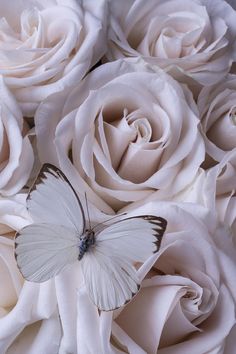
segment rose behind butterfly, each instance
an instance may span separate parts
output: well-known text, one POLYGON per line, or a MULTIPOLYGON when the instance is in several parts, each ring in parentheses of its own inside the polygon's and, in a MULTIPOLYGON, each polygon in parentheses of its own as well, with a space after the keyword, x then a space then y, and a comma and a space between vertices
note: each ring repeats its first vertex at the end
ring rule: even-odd
POLYGON ((18 194, 13 198, 0 198, 0 299, 0 353, 14 354, 19 353, 43 353, 58 354, 58 349, 61 338, 61 330, 57 310, 55 291, 55 287, 53 282, 49 282, 41 285, 24 282, 16 263, 14 255, 14 239, 15 231, 29 224, 31 220, 26 208, 26 195, 18 194))
POLYGON ((66 87, 76 85, 90 69, 103 55, 106 45, 105 39, 107 6, 105 0, 92 1, 88 0, 81 2, 74 0, 35 0, 17 1, 1 1, 1 19, 0 23, 1 35, 0 73, 4 76, 7 84, 21 105, 24 115, 32 117, 39 103, 49 95, 62 90, 66 87))
POLYGON ((168 199, 181 190, 193 180, 205 156, 205 152, 203 140, 198 130, 199 121, 197 108, 188 89, 177 82, 161 70, 155 70, 139 59, 113 62, 103 65, 90 73, 78 87, 67 96, 63 94, 52 96, 41 105, 36 114, 36 133, 38 140, 39 155, 42 162, 50 162, 59 166, 79 192, 87 191, 89 200, 99 208, 108 212, 119 209, 133 202, 142 202, 147 198, 163 198, 168 199))
POLYGON ((140 291, 127 306, 112 313, 103 313, 99 316, 82 288, 78 300, 78 308, 84 308, 78 315, 78 327, 80 331, 78 335, 81 340, 81 346, 77 354, 92 351, 94 347, 102 348, 104 353, 113 353, 119 349, 123 353, 139 353, 160 354, 207 353, 234 353, 234 344, 229 342, 234 334, 233 329, 236 321, 235 310, 236 293, 235 280, 235 267, 236 255, 229 230, 220 224, 209 210, 196 204, 184 204, 158 203, 148 203, 129 214, 155 214, 168 219, 167 231, 163 238, 161 250, 155 255, 149 258, 139 270, 139 275, 142 280, 140 291), (95 334, 89 342, 82 340, 88 337, 91 323, 95 334))

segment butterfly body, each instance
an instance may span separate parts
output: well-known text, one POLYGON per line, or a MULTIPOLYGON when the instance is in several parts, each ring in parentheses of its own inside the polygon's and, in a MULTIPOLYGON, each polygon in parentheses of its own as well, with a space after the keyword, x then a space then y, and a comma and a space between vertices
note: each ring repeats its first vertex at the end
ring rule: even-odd
POLYGON ((79 246, 79 251, 78 260, 80 261, 83 257, 86 252, 87 252, 90 247, 91 246, 95 244, 95 234, 93 230, 91 229, 86 229, 84 234, 81 235, 79 239, 79 243, 78 248, 79 246))
POLYGON ((92 301, 100 310, 107 311, 117 309, 130 301, 140 288, 140 281, 135 264, 145 262, 147 258, 158 251, 168 222, 162 217, 151 215, 139 215, 121 219, 103 226, 98 232, 90 227, 86 228, 85 214, 82 204, 73 187, 61 170, 50 164, 44 164, 27 198, 27 208, 34 222, 17 232, 15 238, 15 257, 19 269, 25 279, 34 282, 44 282, 54 277, 64 270, 68 265, 79 261, 83 276, 84 284, 92 301))

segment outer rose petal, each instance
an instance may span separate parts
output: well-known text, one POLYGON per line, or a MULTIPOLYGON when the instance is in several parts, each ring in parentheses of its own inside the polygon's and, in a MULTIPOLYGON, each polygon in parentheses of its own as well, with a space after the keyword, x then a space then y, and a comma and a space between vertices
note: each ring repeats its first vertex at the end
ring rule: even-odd
POLYGON ((4 234, 9 232, 13 230, 19 230, 30 223, 30 217, 26 209, 26 194, 18 194, 13 197, 9 198, 0 198, 0 234, 4 234))
POLYGON ((234 238, 234 242, 236 242, 236 210, 235 212, 236 199, 235 195, 236 185, 235 175, 236 169, 236 149, 235 149, 225 155, 221 162, 207 171, 206 180, 203 186, 203 190, 202 192, 205 196, 205 205, 211 210, 215 211, 220 221, 226 225, 231 228, 234 238))
POLYGON ((222 82, 216 85, 202 89, 198 98, 198 105, 201 118, 201 126, 206 146, 206 151, 209 156, 205 163, 206 168, 211 166, 216 161, 220 162, 228 152, 236 148, 236 107, 235 103, 236 99, 236 75, 228 75, 222 82))
POLYGON ((23 136, 23 119, 22 114, 15 100, 10 92, 7 88, 2 78, 0 78, 0 90, 1 94, 0 101, 0 195, 6 196, 15 194, 24 186, 28 179, 32 168, 34 159, 33 152, 28 136, 23 136))
POLYGON ((27 345, 30 344, 30 349, 41 350, 42 352, 55 354, 58 353, 59 342, 61 333, 59 319, 56 312, 55 292, 53 283, 49 282, 41 285, 28 283, 25 283, 22 289, 16 306, 4 317, 0 319, 0 326, 1 330, 0 339, 0 348, 2 352, 5 352, 8 347, 14 354, 14 350, 18 348, 17 344, 12 343, 15 339, 19 339, 20 347, 27 348, 25 353, 28 353, 27 345), (41 327, 36 326, 31 328, 31 333, 27 335, 27 331, 22 336, 18 335, 28 326, 32 326, 32 323, 36 323, 41 320, 41 327), (50 332, 54 335, 47 342, 45 340, 50 332), (44 338, 43 341, 39 338, 44 338))
MULTIPOLYGON (((196 203, 205 207, 215 214, 219 221, 227 227, 229 228, 236 245, 236 195, 235 197, 236 183, 235 175, 236 171, 236 149, 231 150, 233 151, 228 152, 218 164, 206 170, 201 169, 193 182, 172 199, 178 202, 183 202, 196 203)), ((192 207, 190 203, 188 207, 192 207)), ((128 208, 124 209, 128 211, 128 208)), ((149 198, 151 200, 155 199, 149 198)))

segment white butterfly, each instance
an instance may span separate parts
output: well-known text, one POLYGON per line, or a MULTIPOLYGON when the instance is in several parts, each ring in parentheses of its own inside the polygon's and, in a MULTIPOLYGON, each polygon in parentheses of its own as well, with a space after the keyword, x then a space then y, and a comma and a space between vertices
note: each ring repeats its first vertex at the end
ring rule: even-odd
POLYGON ((95 233, 95 228, 86 227, 85 215, 80 201, 72 186, 62 171, 50 164, 44 164, 27 198, 27 207, 35 223, 25 227, 16 234, 15 241, 15 255, 18 266, 24 278, 33 282, 43 282, 55 276, 68 265, 78 260, 81 265, 86 287, 91 299, 98 308, 106 311, 118 308, 131 300, 140 287, 136 269, 132 263, 137 262, 143 262, 153 253, 158 251, 167 223, 165 219, 151 215, 132 217, 115 222, 95 233))

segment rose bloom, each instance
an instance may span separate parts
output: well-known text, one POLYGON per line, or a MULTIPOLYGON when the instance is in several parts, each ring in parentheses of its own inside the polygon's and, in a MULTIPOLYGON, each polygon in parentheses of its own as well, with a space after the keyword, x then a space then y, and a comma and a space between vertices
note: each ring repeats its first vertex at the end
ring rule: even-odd
POLYGON ((226 353, 224 350, 227 346, 227 354, 233 354, 235 347, 230 337, 236 321, 235 313, 236 293, 235 281, 236 255, 229 232, 214 217, 209 211, 196 204, 179 204, 154 202, 145 205, 129 214, 133 215, 150 214, 159 215, 166 218, 168 222, 167 230, 164 235, 160 251, 149 258, 138 270, 141 281, 141 289, 128 305, 113 312, 102 312, 100 315, 83 287, 79 290, 77 304, 78 309, 77 330, 77 335, 80 340, 77 353, 96 353, 95 348, 99 348, 98 352, 107 354, 116 353, 144 354, 167 353, 179 354, 226 353))
POLYGON ((25 116, 33 116, 38 104, 49 95, 55 92, 63 90, 65 87, 77 84, 91 67, 100 59, 105 50, 105 29, 106 4, 105 0, 92 1, 88 0, 81 2, 74 0, 69 1, 65 0, 27 0, 25 1, 1 1, 1 37, 0 46, 1 50, 0 67, 0 72, 5 78, 6 83, 14 93, 21 106, 25 116))
POLYGON ((35 117, 39 156, 42 162, 51 162, 59 166, 71 181, 76 190, 81 193, 86 190, 90 201, 106 212, 119 209, 130 203, 142 201, 146 198, 169 198, 182 189, 193 180, 205 155, 205 150, 203 140, 198 130, 199 120, 196 106, 188 89, 180 85, 162 70, 154 71, 140 60, 121 60, 103 65, 90 73, 79 86, 66 97, 64 93, 50 97, 39 108, 35 117))
POLYGON ((186 78, 192 78, 194 82, 206 86, 213 84, 221 80, 228 71, 235 57, 236 13, 229 4, 221 0, 210 1, 206 0, 151 0, 147 2, 142 0, 120 1, 112 0, 111 5, 111 14, 108 49, 106 56, 109 61, 123 57, 141 56, 148 62, 171 71, 174 76, 186 81, 193 81, 186 78))
POLYGON ((25 226, 31 222, 30 218, 26 209, 26 195, 22 194, 9 198, 0 198, 0 280, 1 284, 0 293, 0 352, 9 354, 22 353, 36 354, 40 353, 51 354, 58 354, 58 350, 61 337, 61 328, 58 316, 55 288, 54 284, 50 281, 41 285, 32 283, 25 282, 18 269, 14 255, 14 235, 16 231, 25 226))
POLYGON ((206 151, 209 157, 205 164, 207 168, 216 161, 221 161, 228 151, 230 151, 236 147, 236 75, 228 75, 222 82, 210 87, 203 88, 198 99, 198 106, 200 114, 202 131, 205 141, 206 151))
POLYGON ((1 91, 0 104, 0 195, 4 196, 13 195, 19 191, 24 186, 28 179, 32 168, 34 159, 32 147, 26 132, 27 128, 24 124, 21 111, 14 98, 6 86, 2 78, 0 78, 0 87, 1 91))

